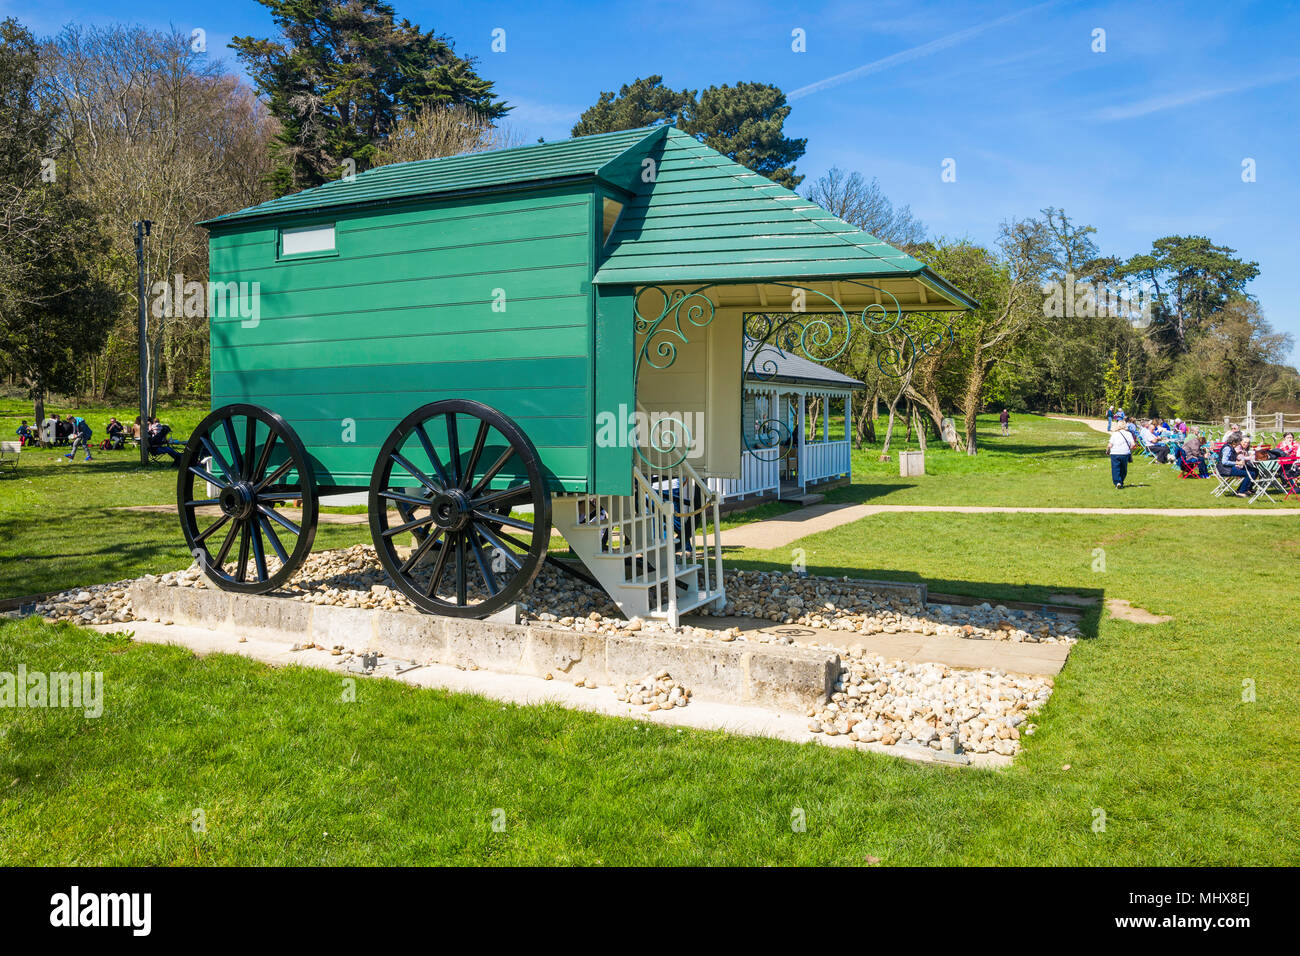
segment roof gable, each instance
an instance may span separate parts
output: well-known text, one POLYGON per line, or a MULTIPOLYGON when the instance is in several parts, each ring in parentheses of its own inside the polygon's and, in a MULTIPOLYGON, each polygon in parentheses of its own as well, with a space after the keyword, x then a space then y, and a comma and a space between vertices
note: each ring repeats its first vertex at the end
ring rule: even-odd
POLYGON ((640 189, 611 236, 611 250, 596 274, 596 282, 628 284, 854 276, 912 275, 925 271, 925 264, 829 213, 812 202, 737 163, 677 129, 670 129, 662 143, 651 144, 658 162, 655 181, 640 189))

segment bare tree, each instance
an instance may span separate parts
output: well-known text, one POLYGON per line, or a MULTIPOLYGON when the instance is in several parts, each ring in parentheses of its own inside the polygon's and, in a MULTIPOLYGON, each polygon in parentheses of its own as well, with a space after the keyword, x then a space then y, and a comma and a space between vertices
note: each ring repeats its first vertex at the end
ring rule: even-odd
POLYGON ((926 232, 924 225, 916 219, 907 205, 896 207, 884 194, 875 178, 868 181, 858 172, 848 173, 834 166, 808 189, 806 197, 832 214, 883 241, 901 248, 914 246, 924 241, 926 232))
MULTIPOLYGON (((121 369, 134 366, 131 347, 137 306, 131 222, 148 218, 154 225, 146 250, 147 289, 157 282, 173 283, 176 274, 199 283, 207 278, 207 235, 197 222, 268 198, 265 181, 270 171, 269 143, 277 128, 249 88, 194 48, 188 35, 127 26, 85 27, 73 25, 45 43, 42 53, 45 94, 59 105, 58 146, 74 191, 89 202, 109 228, 113 244, 111 257, 124 306, 94 371, 100 393, 108 393, 121 369)), ((208 339, 206 317, 182 312, 153 319, 150 358, 152 394, 161 373, 166 388, 174 393, 205 366, 208 339)))
POLYGON ((456 106, 427 107, 399 120, 375 156, 371 167, 506 148, 523 144, 522 137, 508 128, 495 126, 490 119, 468 108, 456 106))

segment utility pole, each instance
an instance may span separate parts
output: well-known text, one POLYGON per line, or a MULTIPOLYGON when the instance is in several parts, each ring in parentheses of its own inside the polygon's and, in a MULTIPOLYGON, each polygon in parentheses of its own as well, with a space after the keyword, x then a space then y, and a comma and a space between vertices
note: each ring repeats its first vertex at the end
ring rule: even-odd
POLYGON ((140 428, 140 450, 141 464, 145 466, 149 464, 148 440, 149 394, 149 363, 148 356, 146 286, 144 259, 144 239, 151 233, 151 221, 143 220, 135 223, 135 244, 138 274, 138 337, 140 380, 139 400, 140 428))

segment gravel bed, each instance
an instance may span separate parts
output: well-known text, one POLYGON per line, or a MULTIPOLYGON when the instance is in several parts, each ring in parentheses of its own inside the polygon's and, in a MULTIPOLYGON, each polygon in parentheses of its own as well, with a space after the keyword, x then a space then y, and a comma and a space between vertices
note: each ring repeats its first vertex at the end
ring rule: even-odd
MULTIPOLYGON (((938 664, 901 662, 855 649, 841 653, 842 670, 831 702, 809 712, 809 731, 868 743, 921 745, 937 751, 1014 754, 1034 726, 1028 719, 1044 705, 1053 688, 1051 679, 1008 675, 996 670, 959 670, 938 664)), ((1079 638, 1078 619, 995 606, 927 605, 873 592, 846 578, 802 577, 792 573, 727 571, 727 607, 715 614, 760 618, 771 622, 862 634, 921 633, 1000 641, 1073 644, 1079 638)), ((420 613, 389 581, 371 546, 361 545, 311 554, 292 582, 280 592, 286 598, 310 603, 420 613)), ((575 631, 618 632, 672 632, 664 622, 624 618, 604 592, 546 566, 521 602, 522 620, 575 631)), ((62 592, 35 606, 34 613, 52 620, 84 624, 124 623, 136 620, 129 596, 130 580, 62 592)), ((654 709, 685 705, 691 693, 663 674, 613 688, 619 699, 654 709)), ((676 636, 702 641, 752 640, 818 648, 818 642, 784 635, 684 626, 676 636)), ((144 578, 179 587, 211 587, 194 565, 188 569, 144 578)))

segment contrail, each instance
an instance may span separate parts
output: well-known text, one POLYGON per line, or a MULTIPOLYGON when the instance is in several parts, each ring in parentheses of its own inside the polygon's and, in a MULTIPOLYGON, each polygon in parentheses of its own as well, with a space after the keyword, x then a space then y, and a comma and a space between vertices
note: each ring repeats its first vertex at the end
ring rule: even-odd
POLYGON ((794 100, 853 79, 879 72, 929 55, 959 44, 986 31, 1031 13, 1056 5, 1060 0, 1049 0, 1034 6, 945 36, 799 88, 788 94, 787 99, 794 100))

